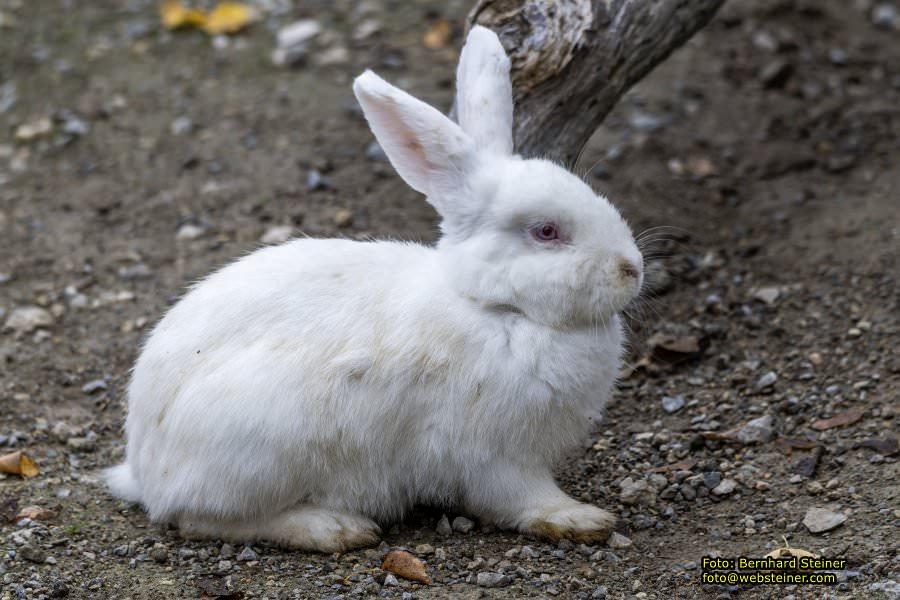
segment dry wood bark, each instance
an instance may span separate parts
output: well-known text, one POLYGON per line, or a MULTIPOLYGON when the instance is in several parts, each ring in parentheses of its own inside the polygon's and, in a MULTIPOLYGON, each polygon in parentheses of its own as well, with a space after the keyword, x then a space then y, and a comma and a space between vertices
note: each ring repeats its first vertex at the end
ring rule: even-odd
POLYGON ((710 20, 724 0, 479 0, 468 16, 468 25, 481 24, 495 31, 510 56, 516 109, 514 136, 516 151, 526 156, 544 155, 572 163, 606 115, 625 92, 710 20))

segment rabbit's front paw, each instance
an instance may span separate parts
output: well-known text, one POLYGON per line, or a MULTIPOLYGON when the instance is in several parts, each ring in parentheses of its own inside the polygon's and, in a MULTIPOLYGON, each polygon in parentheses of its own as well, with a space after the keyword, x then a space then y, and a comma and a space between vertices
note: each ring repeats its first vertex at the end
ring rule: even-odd
POLYGON ((616 519, 611 513, 592 505, 586 504, 575 504, 560 508, 550 508, 540 512, 536 517, 525 524, 523 528, 524 532, 549 541, 557 541, 561 539, 569 539, 579 543, 591 544, 605 541, 613 529, 616 519))

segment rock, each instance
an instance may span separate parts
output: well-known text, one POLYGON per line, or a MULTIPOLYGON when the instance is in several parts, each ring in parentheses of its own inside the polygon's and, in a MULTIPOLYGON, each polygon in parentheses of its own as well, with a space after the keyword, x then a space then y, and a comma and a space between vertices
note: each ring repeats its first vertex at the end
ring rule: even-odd
POLYGON ((272 62, 279 66, 292 66, 302 61, 308 53, 308 43, 322 31, 321 23, 313 19, 304 19, 292 23, 280 29, 276 35, 276 47, 272 55, 272 62))
POLYGON ((770 52, 775 52, 779 46, 778 42, 772 34, 766 31, 760 30, 753 34, 752 42, 755 47, 770 52))
POLYGON ((438 522, 435 529, 438 534, 446 536, 452 534, 452 528, 449 521, 448 517, 446 515, 442 515, 442 516, 438 522))
POLYGON ((366 19, 357 25, 352 32, 352 39, 355 41, 360 41, 370 37, 381 30, 381 23, 375 19, 366 19))
POLYGON ((724 479, 714 488, 712 490, 712 494, 719 496, 724 496, 733 493, 737 487, 737 482, 732 479, 724 479))
POLYGON ((64 133, 71 136, 80 137, 87 135, 90 130, 90 125, 85 121, 70 111, 66 111, 60 115, 63 121, 63 125, 62 129, 64 133))
POLYGON ((245 546, 237 557, 237 561, 247 562, 251 561, 255 561, 259 560, 258 554, 249 547, 245 546))
POLYGON ((435 549, 432 545, 428 544, 420 544, 415 547, 415 553, 421 555, 426 556, 431 555, 435 553, 435 549))
POLYGON ((49 135, 53 130, 53 124, 50 118, 43 117, 34 121, 20 125, 16 129, 14 134, 16 141, 23 142, 29 142, 39 137, 49 135))
POLYGON ((170 130, 173 135, 186 135, 192 133, 194 129, 194 126, 192 120, 186 116, 181 116, 172 121, 170 126, 170 130))
POLYGON ((648 481, 644 480, 634 481, 627 477, 622 483, 619 498, 622 503, 628 506, 642 505, 643 506, 652 506, 656 504, 657 491, 648 481))
POLYGON ((87 383, 82 386, 81 391, 86 394, 93 394, 99 391, 107 390, 108 386, 107 383, 102 379, 97 379, 91 381, 87 383))
POLYGON ((822 508, 812 507, 806 513, 802 522, 805 527, 812 533, 821 533, 829 531, 843 524, 846 520, 847 516, 842 514, 833 512, 822 508))
POLYGON ((765 443, 771 441, 774 435, 774 417, 771 415, 764 415, 764 416, 751 420, 741 427, 736 433, 736 437, 738 441, 745 444, 756 443, 765 443))
POLYGON ((347 47, 338 45, 339 46, 333 46, 315 54, 314 59, 315 64, 322 66, 341 65, 348 63, 350 60, 350 52, 347 47))
POLYGON ((153 272, 150 267, 143 263, 135 263, 137 264, 121 267, 118 271, 118 275, 121 279, 128 280, 135 280, 148 279, 153 276, 153 272))
POLYGON ((90 452, 94 450, 96 446, 96 440, 89 436, 87 437, 73 437, 68 439, 66 443, 68 447, 74 450, 82 452, 90 452))
POLYGON ((773 371, 769 371, 763 375, 756 381, 755 386, 759 390, 767 388, 772 386, 776 382, 778 378, 777 374, 773 371))
POLYGON ((660 116, 640 111, 634 111, 627 117, 629 126, 636 131, 646 133, 651 133, 667 125, 671 120, 670 115, 664 115, 660 116))
POLYGON ((293 227, 285 225, 269 227, 260 238, 260 242, 267 244, 279 244, 287 241, 293 236, 293 227))
POLYGON ((526 545, 521 548, 519 553, 521 557, 530 558, 535 558, 539 556, 539 553, 530 546, 526 545))
POLYGON ((473 521, 467 518, 459 516, 453 520, 452 525, 453 530, 461 533, 466 534, 472 531, 475 525, 473 521))
POLYGON ((340 228, 346 228, 351 227, 354 221, 354 215, 352 211, 348 209, 340 209, 335 213, 334 218, 334 224, 340 228))
POLYGON ((12 330, 19 334, 29 333, 38 328, 47 327, 53 324, 54 320, 51 314, 44 309, 36 306, 28 306, 15 309, 10 314, 5 324, 5 329, 12 330))
POLYGON ((765 87, 770 88, 783 88, 793 73, 793 65, 785 60, 780 58, 772 61, 765 65, 759 72, 758 77, 765 87))
POLYGON ((607 540, 607 544, 610 548, 615 549, 622 549, 627 548, 632 546, 633 544, 632 540, 621 534, 617 532, 612 532, 607 540))
POLYGON ((672 414, 680 410, 684 407, 685 403, 684 397, 680 395, 675 396, 664 396, 662 399, 662 407, 667 413, 672 414))
POLYGON ((155 547, 149 552, 151 559, 160 564, 165 564, 168 560, 168 551, 163 547, 155 547))
POLYGON ((307 186, 310 191, 324 190, 330 187, 330 182, 328 178, 323 175, 318 169, 311 169, 307 175, 307 186))
POLYGON ((703 482, 705 486, 709 489, 713 489, 717 487, 721 482, 721 474, 717 471, 711 471, 713 472, 708 472, 703 475, 703 482))
POLYGON ((898 8, 891 3, 885 2, 876 5, 873 9, 871 15, 871 22, 877 27, 888 29, 894 28, 898 20, 898 8))
POLYGON ((773 305, 780 295, 780 290, 778 287, 771 286, 767 287, 752 288, 751 292, 751 297, 768 305, 773 305))
POLYGON ((37 563, 44 563, 47 557, 45 550, 36 544, 29 542, 19 547, 17 553, 19 557, 30 562, 37 563))
POLYGON ((875 593, 881 593, 886 600, 900 600, 900 583, 890 579, 886 579, 881 581, 873 583, 869 585, 869 590, 875 593))
POLYGON ((176 234, 176 239, 181 240, 193 240, 205 235, 206 229, 197 225, 189 223, 186 223, 179 228, 176 234))
POLYGON ((494 588, 507 586, 510 582, 510 578, 500 573, 492 572, 479 572, 476 578, 476 582, 478 586, 488 588, 494 588))
POLYGON ((386 575, 383 586, 387 587, 399 587, 400 583, 396 576, 390 573, 386 575))
POLYGON ((372 160, 382 162, 388 162, 388 158, 380 144, 376 141, 372 141, 366 150, 366 157, 372 160))

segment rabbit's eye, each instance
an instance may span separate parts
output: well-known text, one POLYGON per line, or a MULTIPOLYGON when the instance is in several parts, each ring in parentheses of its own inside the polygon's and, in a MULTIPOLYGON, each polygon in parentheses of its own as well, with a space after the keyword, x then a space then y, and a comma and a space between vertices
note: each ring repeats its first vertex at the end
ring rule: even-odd
POLYGON ((551 242, 560 240, 560 234, 558 226, 554 223, 545 222, 534 226, 530 229, 531 236, 538 241, 543 242, 551 242))

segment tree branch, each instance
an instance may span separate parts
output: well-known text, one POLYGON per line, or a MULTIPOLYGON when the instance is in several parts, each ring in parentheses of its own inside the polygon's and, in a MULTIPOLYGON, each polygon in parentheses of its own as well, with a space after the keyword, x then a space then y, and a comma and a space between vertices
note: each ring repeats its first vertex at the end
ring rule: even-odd
POLYGON ((512 75, 516 109, 514 136, 516 151, 527 156, 548 156, 572 163, 605 117, 622 95, 710 20, 724 0, 479 0, 468 16, 468 25, 480 24, 496 31, 512 62, 512 75))

